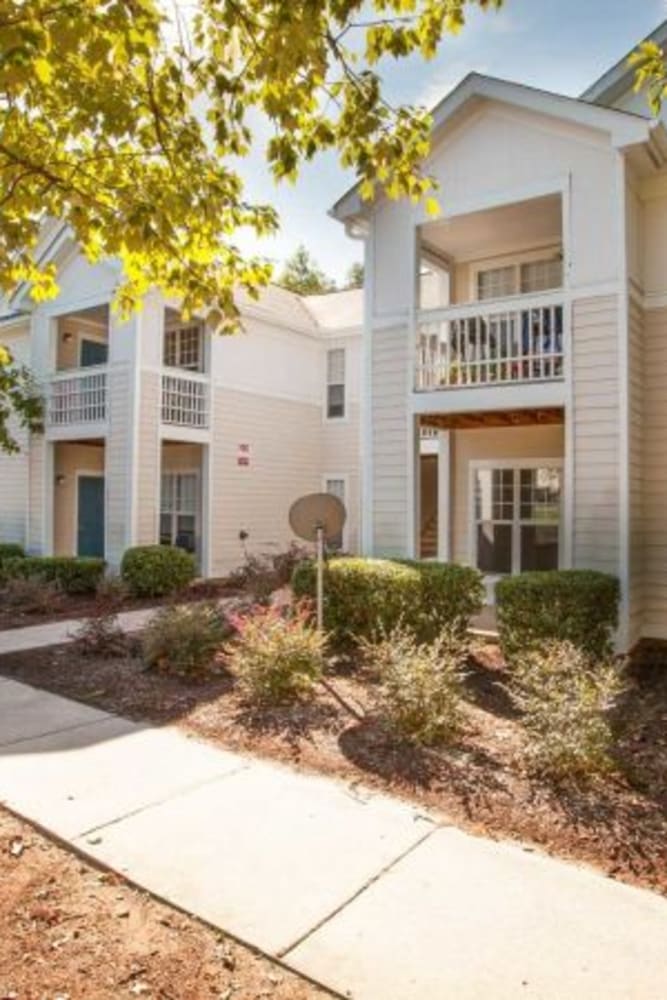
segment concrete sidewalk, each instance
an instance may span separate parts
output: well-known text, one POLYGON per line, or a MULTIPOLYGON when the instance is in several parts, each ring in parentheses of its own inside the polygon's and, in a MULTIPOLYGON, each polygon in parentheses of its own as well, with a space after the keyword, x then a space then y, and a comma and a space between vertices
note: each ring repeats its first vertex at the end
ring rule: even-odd
POLYGON ((205 745, 173 729, 142 726, 7 679, 0 679, 0 801, 143 887, 209 921, 342 994, 362 1000, 514 1000, 518 997, 545 1000, 663 1000, 667 993, 667 901, 657 895, 618 884, 584 868, 560 862, 512 845, 472 837, 404 803, 205 745))
MULTIPOLYGON (((85 619, 68 619, 0 631, 0 655, 63 644, 72 641, 74 632, 80 627, 85 619)), ((123 612, 119 613, 118 620, 122 629, 127 632, 134 632, 142 629, 158 608, 154 607, 123 612)))

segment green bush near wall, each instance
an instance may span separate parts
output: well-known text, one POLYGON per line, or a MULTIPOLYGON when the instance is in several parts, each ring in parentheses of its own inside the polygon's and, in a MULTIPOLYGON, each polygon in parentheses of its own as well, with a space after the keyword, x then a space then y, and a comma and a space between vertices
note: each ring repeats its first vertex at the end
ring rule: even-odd
POLYGON ((57 584, 68 594, 81 594, 94 593, 100 580, 104 576, 105 564, 104 559, 89 557, 54 557, 20 556, 5 560, 2 565, 2 572, 5 578, 37 578, 57 584))
MULTIPOLYGON (((362 639, 370 639, 390 630, 399 622, 412 631, 419 641, 430 641, 445 628, 464 635, 472 616, 480 611, 483 604, 484 592, 481 574, 469 567, 433 562, 403 561, 342 557, 330 560, 325 568, 324 626, 334 642, 339 645, 362 639)), ((296 567, 291 581, 296 597, 314 598, 316 590, 316 567, 314 561, 306 561, 296 567)))
POLYGON ((617 627, 620 592, 619 582, 616 577, 592 570, 564 570, 558 571, 529 572, 506 578, 497 583, 495 591, 498 628, 503 652, 508 661, 526 652, 537 649, 550 640, 567 640, 592 659, 600 659, 608 656, 612 649, 614 631, 617 627))
POLYGON ((14 558, 22 558, 25 556, 25 552, 22 546, 17 543, 0 543, 0 565, 6 560, 14 558))
POLYGON ((121 576, 135 596, 144 597, 158 597, 175 593, 185 588, 195 577, 196 567, 194 557, 179 547, 160 545, 149 545, 130 548, 125 551, 121 564, 121 576))

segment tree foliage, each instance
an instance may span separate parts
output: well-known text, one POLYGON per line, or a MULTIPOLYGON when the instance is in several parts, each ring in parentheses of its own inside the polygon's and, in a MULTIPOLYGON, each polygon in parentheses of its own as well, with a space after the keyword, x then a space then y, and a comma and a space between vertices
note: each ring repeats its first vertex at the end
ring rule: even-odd
POLYGON ((42 429, 42 403, 39 391, 28 369, 16 362, 10 350, 0 343, 0 452, 13 453, 20 449, 14 430, 16 424, 36 433, 42 429))
POLYGON ((360 262, 354 262, 347 271, 345 286, 347 289, 362 288, 364 284, 364 265, 360 262))
POLYGON ((335 290, 335 282, 327 277, 304 245, 300 245, 291 257, 287 260, 277 283, 291 291, 304 295, 325 293, 335 290))
POLYGON ((630 56, 629 63, 636 68, 635 91, 645 89, 651 110, 655 115, 659 114, 664 100, 667 96, 667 63, 664 51, 654 42, 645 42, 630 56))
POLYGON ((378 65, 384 57, 433 56, 443 35, 460 31, 471 8, 501 7, 502 0, 295 0, 199 0, 193 5, 137 0, 0 0, 0 170, 2 174, 0 233, 0 282, 6 290, 27 279, 36 301, 57 295, 57 273, 39 262, 35 253, 41 224, 47 215, 66 221, 91 262, 105 255, 120 258, 124 271, 116 302, 124 313, 136 307, 151 285, 182 300, 184 313, 209 306, 211 325, 234 329, 237 320, 232 291, 239 286, 253 294, 270 279, 270 266, 261 258, 244 256, 234 241, 234 233, 245 226, 260 237, 277 229, 277 216, 271 206, 248 201, 236 164, 252 149, 257 112, 271 123, 271 136, 263 151, 275 178, 295 180, 300 164, 324 150, 337 149, 341 165, 357 173, 362 197, 370 200, 380 187, 389 197, 427 198, 427 208, 434 209, 434 182, 420 167, 429 148, 430 117, 423 108, 390 106, 383 95, 378 65))

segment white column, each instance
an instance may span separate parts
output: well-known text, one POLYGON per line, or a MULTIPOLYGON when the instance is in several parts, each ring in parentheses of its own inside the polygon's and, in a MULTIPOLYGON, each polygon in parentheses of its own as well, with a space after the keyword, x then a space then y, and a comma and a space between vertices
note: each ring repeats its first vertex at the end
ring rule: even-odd
POLYGON ((451 513, 451 444, 450 431, 444 430, 438 432, 438 468, 437 481, 438 515, 437 519, 438 531, 437 553, 439 561, 448 562, 451 558, 451 527, 450 523, 451 513))

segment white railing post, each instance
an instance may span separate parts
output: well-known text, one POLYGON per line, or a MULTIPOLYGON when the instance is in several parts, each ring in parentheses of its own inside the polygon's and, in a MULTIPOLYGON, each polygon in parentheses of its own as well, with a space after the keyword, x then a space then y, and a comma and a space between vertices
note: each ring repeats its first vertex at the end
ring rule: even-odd
POLYGON ((60 427, 83 423, 96 423, 106 421, 107 397, 107 370, 98 370, 79 373, 55 374, 51 379, 48 390, 47 413, 47 424, 52 427, 60 427))
POLYGON ((563 326, 564 318, 563 295, 561 291, 517 297, 502 300, 479 302, 442 309, 421 311, 418 316, 417 327, 415 378, 414 385, 417 390, 460 388, 484 385, 551 381, 563 378, 563 326))

